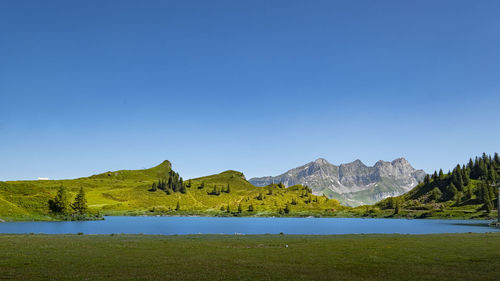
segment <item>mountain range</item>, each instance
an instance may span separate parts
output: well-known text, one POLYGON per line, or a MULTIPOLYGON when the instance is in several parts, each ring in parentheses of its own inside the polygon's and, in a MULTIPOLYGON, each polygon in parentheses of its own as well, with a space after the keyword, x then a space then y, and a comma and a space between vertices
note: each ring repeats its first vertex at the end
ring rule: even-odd
POLYGON ((256 186, 265 186, 275 183, 282 183, 286 186, 291 186, 299 184, 305 185, 312 189, 314 195, 323 195, 339 200, 343 205, 356 206, 375 203, 385 198, 400 195, 410 190, 425 178, 426 173, 422 170, 418 170, 412 167, 408 161, 402 157, 389 162, 380 160, 373 166, 367 166, 359 160, 337 166, 320 157, 319 159, 288 171, 278 176, 272 176, 252 178, 248 181, 256 186))

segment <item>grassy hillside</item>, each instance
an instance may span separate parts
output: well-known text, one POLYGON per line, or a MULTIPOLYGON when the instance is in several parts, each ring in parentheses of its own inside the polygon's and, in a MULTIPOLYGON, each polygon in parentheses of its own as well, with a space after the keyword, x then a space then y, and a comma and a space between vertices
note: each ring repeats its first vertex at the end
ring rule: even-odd
POLYGON ((151 191, 152 185, 160 180, 168 180, 171 169, 171 162, 165 161, 159 165, 150 169, 138 170, 124 170, 104 173, 88 177, 69 180, 14 181, 6 182, 0 182, 0 219, 7 220, 29 220, 33 219, 48 220, 54 219, 48 207, 48 201, 54 197, 60 186, 65 186, 73 199, 82 186, 85 190, 89 207, 92 212, 113 215, 126 214, 130 215, 149 214, 166 214, 235 215, 291 215, 295 216, 310 215, 332 215, 334 210, 342 209, 338 201, 312 195, 309 190, 299 185, 288 188, 280 188, 277 184, 265 187, 255 187, 247 181, 242 173, 235 171, 228 171, 215 175, 184 181, 185 193, 175 192, 168 194, 162 190, 151 191), (210 195, 214 190, 219 191, 217 195, 210 195), (230 192, 226 192, 229 184, 230 192), (241 212, 237 211, 241 204, 241 212))
POLYGON ((0 235, 0 277, 6 280, 351 280, 500 280, 500 233, 485 234, 396 235, 343 235, 321 236, 271 235, 198 235, 176 236, 112 235, 0 235))

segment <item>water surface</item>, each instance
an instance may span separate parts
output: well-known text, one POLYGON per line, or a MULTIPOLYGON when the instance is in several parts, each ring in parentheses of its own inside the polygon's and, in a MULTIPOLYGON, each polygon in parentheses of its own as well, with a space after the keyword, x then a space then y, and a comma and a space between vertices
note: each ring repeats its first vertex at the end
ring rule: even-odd
POLYGON ((73 234, 81 232, 87 234, 162 234, 167 235, 184 234, 277 234, 281 232, 288 234, 309 234, 322 235, 331 234, 388 233, 411 234, 456 233, 473 232, 477 233, 492 232, 499 232, 499 229, 486 226, 491 221, 477 220, 446 220, 424 219, 384 219, 362 218, 291 218, 219 217, 189 217, 107 216, 105 220, 97 221, 40 222, 14 222, 0 223, 0 233, 20 233, 73 234))

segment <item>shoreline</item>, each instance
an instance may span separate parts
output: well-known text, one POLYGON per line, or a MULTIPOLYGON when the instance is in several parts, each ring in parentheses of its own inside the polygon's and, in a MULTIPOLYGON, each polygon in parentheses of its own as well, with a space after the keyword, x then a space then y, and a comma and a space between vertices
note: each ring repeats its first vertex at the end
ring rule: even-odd
POLYGON ((466 217, 456 216, 452 217, 448 216, 428 216, 424 217, 412 216, 396 216, 392 215, 384 216, 375 216, 357 215, 349 213, 346 215, 325 215, 313 214, 285 215, 263 214, 261 215, 257 214, 253 215, 243 214, 217 214, 189 213, 189 212, 178 214, 170 214, 160 213, 154 214, 128 212, 122 212, 106 213, 92 219, 79 220, 63 219, 48 215, 17 217, 0 217, 0 223, 17 222, 31 222, 80 221, 89 221, 104 220, 105 217, 187 217, 203 217, 226 218, 340 218, 338 219, 347 218, 372 219, 396 219, 419 220, 468 220, 495 221, 496 217, 466 217))

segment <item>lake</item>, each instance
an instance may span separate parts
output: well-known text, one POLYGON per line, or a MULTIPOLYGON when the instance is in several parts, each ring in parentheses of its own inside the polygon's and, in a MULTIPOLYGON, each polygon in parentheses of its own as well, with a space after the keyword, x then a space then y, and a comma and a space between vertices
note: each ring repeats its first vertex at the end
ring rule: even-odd
POLYGON ((92 234, 161 234, 166 235, 185 234, 277 234, 281 232, 288 234, 312 234, 316 235, 337 234, 382 233, 417 234, 446 233, 456 233, 473 232, 477 233, 492 232, 499 232, 499 229, 486 226, 491 221, 475 220, 393 219, 353 218, 267 218, 245 217, 230 218, 224 217, 174 217, 162 216, 158 217, 150 216, 107 216, 105 220, 97 221, 34 222, 12 222, 0 223, 0 233, 34 233, 57 234, 79 233, 92 234))

